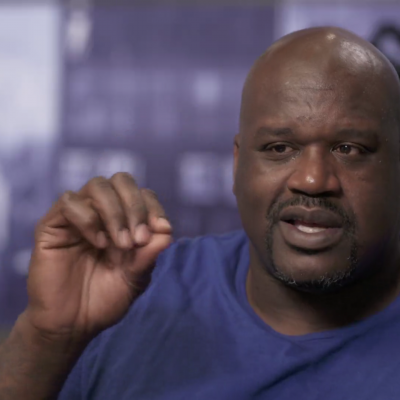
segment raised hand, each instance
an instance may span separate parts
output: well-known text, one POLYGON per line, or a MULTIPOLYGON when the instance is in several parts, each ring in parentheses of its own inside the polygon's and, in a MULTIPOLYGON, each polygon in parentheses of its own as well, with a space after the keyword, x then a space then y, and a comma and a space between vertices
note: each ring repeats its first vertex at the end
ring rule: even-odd
POLYGON ((133 301, 144 291, 149 283, 156 258, 171 242, 171 227, 160 204, 152 191, 138 188, 132 176, 126 173, 117 173, 110 179, 98 177, 91 180, 78 192, 66 192, 53 206, 49 212, 38 224, 35 236, 35 246, 32 256, 28 279, 29 304, 25 312, 25 317, 34 328, 43 335, 86 340, 119 321, 124 315, 133 301))

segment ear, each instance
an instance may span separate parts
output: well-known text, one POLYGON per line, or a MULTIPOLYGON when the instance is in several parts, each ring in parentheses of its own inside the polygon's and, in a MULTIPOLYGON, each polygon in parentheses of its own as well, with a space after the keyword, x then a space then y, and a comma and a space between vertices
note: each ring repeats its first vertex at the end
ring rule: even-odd
POLYGON ((237 169, 239 154, 239 144, 240 134, 236 134, 234 138, 234 143, 233 154, 234 158, 233 167, 233 194, 236 195, 236 188, 235 186, 237 169))

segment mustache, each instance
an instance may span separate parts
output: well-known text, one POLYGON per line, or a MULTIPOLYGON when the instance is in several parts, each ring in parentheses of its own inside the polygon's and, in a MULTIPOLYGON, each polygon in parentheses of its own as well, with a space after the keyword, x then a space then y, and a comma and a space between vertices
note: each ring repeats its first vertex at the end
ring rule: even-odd
POLYGON ((327 198, 319 197, 297 196, 283 202, 275 202, 267 213, 266 217, 271 227, 279 222, 282 210, 288 207, 295 206, 302 206, 306 208, 321 208, 336 214, 343 220, 343 228, 349 232, 354 232, 356 228, 356 222, 354 214, 346 212, 343 208, 339 206, 327 198))

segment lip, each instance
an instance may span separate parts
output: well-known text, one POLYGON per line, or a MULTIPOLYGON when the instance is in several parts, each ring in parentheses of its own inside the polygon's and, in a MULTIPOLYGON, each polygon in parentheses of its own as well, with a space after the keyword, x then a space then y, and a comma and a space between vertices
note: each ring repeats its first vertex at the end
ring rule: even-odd
POLYGON ((342 238, 344 231, 342 227, 331 227, 319 232, 312 233, 308 233, 301 231, 292 224, 284 221, 279 221, 278 226, 285 242, 289 245, 300 249, 316 251, 321 251, 325 249, 330 248, 338 244, 342 238))
POLYGON ((285 222, 294 221, 298 221, 323 227, 328 228, 342 228, 343 224, 343 221, 341 217, 327 210, 314 208, 315 209, 309 209, 301 207, 286 207, 282 212, 280 216, 280 220, 285 222))

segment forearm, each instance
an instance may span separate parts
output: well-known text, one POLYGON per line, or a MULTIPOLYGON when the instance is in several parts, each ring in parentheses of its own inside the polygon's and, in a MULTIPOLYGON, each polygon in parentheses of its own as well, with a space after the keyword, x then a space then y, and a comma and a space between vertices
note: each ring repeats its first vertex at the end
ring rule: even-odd
POLYGON ((0 347, 0 400, 14 400, 18 399, 31 400, 43 400, 56 399, 58 394, 71 370, 85 347, 82 343, 78 345, 69 341, 54 341, 40 336, 31 329, 28 329, 22 315, 20 317, 10 335, 0 347))

